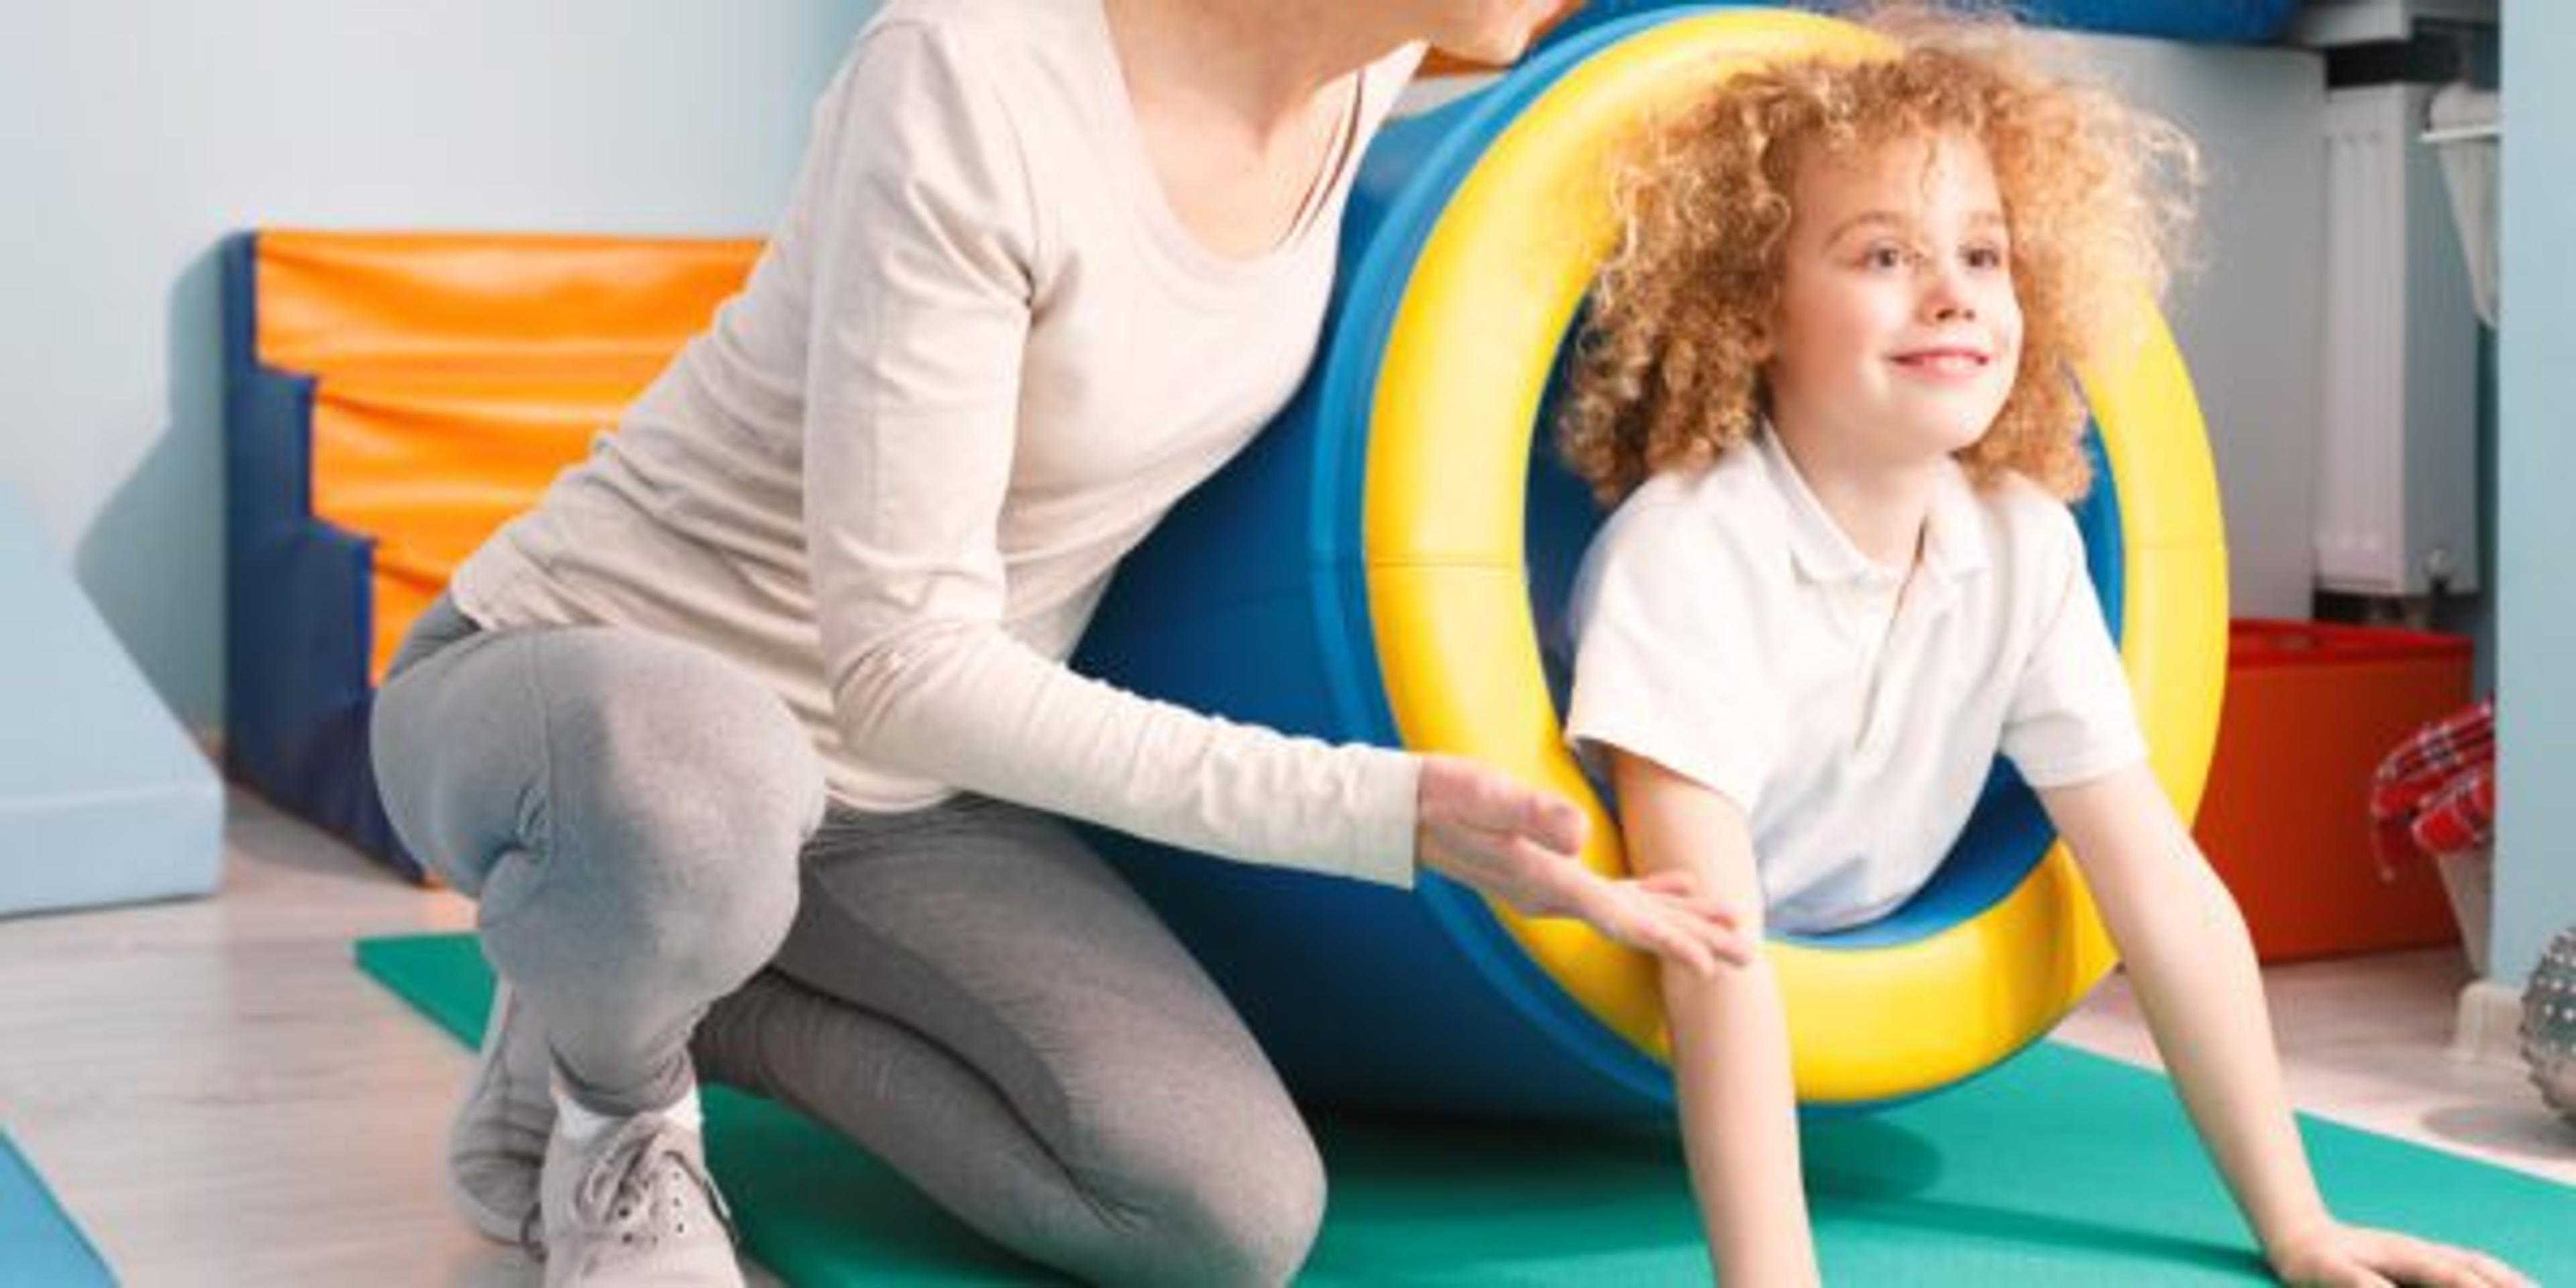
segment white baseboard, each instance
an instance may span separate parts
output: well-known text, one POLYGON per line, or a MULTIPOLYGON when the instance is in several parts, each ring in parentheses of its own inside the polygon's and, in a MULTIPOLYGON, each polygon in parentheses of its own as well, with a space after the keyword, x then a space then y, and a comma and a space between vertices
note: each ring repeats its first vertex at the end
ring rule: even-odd
POLYGON ((2520 1036, 2521 1004, 2519 991, 2507 985, 2481 977, 2465 986, 2460 993, 2450 1054, 2458 1061, 2518 1069, 2523 1067, 2520 1036))

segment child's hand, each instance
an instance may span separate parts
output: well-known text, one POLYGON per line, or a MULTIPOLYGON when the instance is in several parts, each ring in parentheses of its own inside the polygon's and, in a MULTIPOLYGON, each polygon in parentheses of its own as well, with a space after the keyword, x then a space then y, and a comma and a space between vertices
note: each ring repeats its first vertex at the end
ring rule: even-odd
POLYGON ((1434 755, 1421 757, 1416 842, 1418 862, 1532 917, 1577 916, 1614 941, 1670 959, 1707 976, 1722 962, 1743 966, 1755 951, 1736 930, 1736 917, 1702 891, 1686 873, 1666 873, 1641 880, 1606 878, 1578 861, 1588 820, 1574 804, 1552 793, 1536 791, 1466 758, 1434 755))
POLYGON ((2384 1288, 2388 1285, 2422 1285, 2434 1288, 2529 1288, 2533 1282, 2492 1256, 2388 1231, 2329 1223, 2303 1236, 2285 1240, 2268 1255, 2273 1271, 2285 1284, 2362 1288, 2384 1288))

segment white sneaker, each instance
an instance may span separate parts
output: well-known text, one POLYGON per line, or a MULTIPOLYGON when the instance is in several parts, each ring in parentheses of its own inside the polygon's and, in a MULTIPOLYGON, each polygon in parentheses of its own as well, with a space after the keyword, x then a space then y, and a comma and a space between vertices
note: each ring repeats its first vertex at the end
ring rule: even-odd
POLYGON ((447 1157, 451 1194, 462 1213, 478 1232, 495 1241, 532 1247, 536 1230, 540 1174, 558 1114, 550 1091, 551 1055, 540 1024, 505 982, 498 985, 474 1073, 450 1126, 447 1157))
POLYGON ((731 1216, 706 1169, 700 1133, 660 1113, 644 1113, 609 1123, 584 1143, 559 1130, 549 1142, 543 1167, 542 1214, 546 1288, 593 1285, 741 1288, 744 1282, 736 1259, 731 1216))

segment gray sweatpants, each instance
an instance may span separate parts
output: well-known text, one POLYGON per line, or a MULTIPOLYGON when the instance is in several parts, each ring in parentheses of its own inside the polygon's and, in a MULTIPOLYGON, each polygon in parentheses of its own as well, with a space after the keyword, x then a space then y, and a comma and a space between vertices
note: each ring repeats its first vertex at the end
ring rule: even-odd
POLYGON ((821 767, 806 733, 775 695, 712 652, 636 630, 597 626, 478 630, 442 598, 408 637, 376 702, 372 750, 388 814, 407 847, 474 899, 485 954, 544 1025, 566 1087, 588 1106, 619 1114, 667 1103, 697 1074, 786 1102, 853 1137, 970 1225, 1026 1256, 1101 1282, 1199 1284, 1282 1282, 1302 1262, 1320 1223, 1325 1183, 1311 1139, 1268 1061, 1212 982, 1133 892, 1059 818, 971 795, 909 814, 873 815, 826 803, 821 767))

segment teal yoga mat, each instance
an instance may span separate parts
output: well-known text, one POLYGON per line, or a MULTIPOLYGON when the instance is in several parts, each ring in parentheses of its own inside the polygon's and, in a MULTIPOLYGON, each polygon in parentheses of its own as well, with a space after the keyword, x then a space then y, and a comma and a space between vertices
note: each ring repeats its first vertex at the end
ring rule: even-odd
POLYGON ((54 1198, 32 1166, 5 1135, 0 1135, 0 1282, 60 1288, 112 1288, 116 1281, 90 1243, 54 1198))
MULTIPOLYGON (((1866 1117, 1817 1118, 1804 1126, 1807 1183, 1827 1281, 1876 1285, 2121 1285, 2267 1282, 2260 1260, 2161 1076, 2046 1043, 1971 1084, 1940 1096, 1866 1117)), ((1708 1282, 1678 1141, 1666 1130, 1377 1120, 1326 1113, 1314 1123, 1333 1186, 1327 1226, 1300 1282, 1319 1285, 1677 1285, 1708 1282)), ((1048 1274, 980 1240, 856 1146, 794 1112, 719 1088, 709 1094, 710 1156, 756 1258, 796 1285, 1054 1282, 1048 1274)), ((2495 1251, 2544 1283, 2576 1282, 2576 1190, 2368 1133, 2303 1118, 2309 1151, 2341 1216, 2495 1251)), ((361 940, 359 966, 463 1041, 479 1037, 491 979, 469 936, 445 935, 361 940)))

